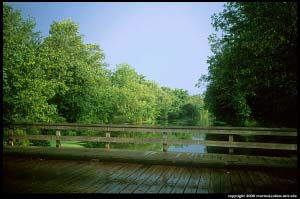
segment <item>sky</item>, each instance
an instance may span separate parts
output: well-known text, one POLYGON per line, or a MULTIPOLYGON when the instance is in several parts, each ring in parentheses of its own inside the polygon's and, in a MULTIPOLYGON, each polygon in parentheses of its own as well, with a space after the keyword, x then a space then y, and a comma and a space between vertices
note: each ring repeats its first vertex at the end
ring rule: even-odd
POLYGON ((139 74, 143 74, 149 80, 153 80, 161 86, 183 89, 188 91, 190 95, 200 94, 204 92, 205 88, 200 88, 194 87, 201 75, 207 74, 208 70, 207 57, 212 55, 208 41, 208 36, 215 32, 211 24, 211 16, 222 11, 224 2, 191 2, 187 3, 179 2, 127 2, 125 3, 109 2, 10 2, 9 4, 14 8, 22 11, 23 18, 32 17, 36 23, 35 31, 40 31, 44 37, 47 37, 51 24, 55 21, 65 20, 71 18, 75 23, 79 23, 79 32, 83 37, 84 43, 98 44, 105 54, 105 62, 109 64, 109 69, 114 70, 117 64, 126 63, 130 64, 139 74))

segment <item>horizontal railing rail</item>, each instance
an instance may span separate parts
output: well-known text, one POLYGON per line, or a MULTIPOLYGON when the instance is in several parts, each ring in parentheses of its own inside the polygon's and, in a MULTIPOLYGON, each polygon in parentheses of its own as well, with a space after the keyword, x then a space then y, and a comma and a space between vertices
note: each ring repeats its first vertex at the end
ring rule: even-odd
POLYGON ((130 143, 153 144, 163 144, 163 151, 167 151, 167 145, 172 144, 180 144, 201 145, 217 147, 225 147, 229 148, 229 153, 233 153, 233 148, 244 148, 265 149, 288 150, 297 150, 297 144, 272 143, 256 142, 246 142, 234 141, 233 136, 236 135, 251 135, 256 136, 260 135, 269 136, 284 136, 297 137, 297 129, 285 128, 260 128, 238 127, 206 127, 184 126, 171 126, 166 127, 158 126, 146 126, 124 125, 100 125, 92 124, 88 125, 84 124, 52 124, 30 123, 32 124, 24 123, 14 123, 12 124, 4 124, 4 128, 10 129, 10 133, 8 141, 11 146, 13 145, 14 139, 43 140, 56 140, 56 146, 61 147, 60 141, 80 141, 101 142, 105 142, 107 143, 106 147, 109 148, 109 143, 130 143), (200 140, 191 140, 168 138, 168 133, 188 133, 229 135, 228 141, 200 140), (135 138, 113 137, 110 136, 110 132, 123 132, 127 133, 136 132, 163 133, 163 138, 135 138), (53 129, 51 130, 56 130, 56 135, 14 135, 12 130, 16 128, 53 129), (97 136, 61 136, 60 131, 63 130, 89 130, 107 132, 105 137, 97 136))

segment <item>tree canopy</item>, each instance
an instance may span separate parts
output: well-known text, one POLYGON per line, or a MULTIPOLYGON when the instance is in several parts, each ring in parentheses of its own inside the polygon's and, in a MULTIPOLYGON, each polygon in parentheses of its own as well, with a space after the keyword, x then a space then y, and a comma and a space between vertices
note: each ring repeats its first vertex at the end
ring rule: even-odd
POLYGON ((297 69, 297 56, 296 52, 297 44, 297 6, 296 2, 268 2, 263 3, 259 2, 231 2, 226 4, 222 13, 212 15, 212 24, 216 32, 209 37, 211 48, 213 55, 208 58, 209 72, 207 76, 202 76, 199 80, 199 86, 202 80, 208 82, 207 89, 205 95, 205 103, 210 112, 214 114, 217 120, 225 122, 230 125, 253 125, 285 127, 297 127, 297 86, 296 88, 297 79, 296 75, 297 69))
POLYGON ((133 67, 126 63, 122 63, 116 66, 115 70, 108 70, 108 64, 104 62, 105 56, 103 51, 98 44, 85 44, 78 30, 79 26, 70 19, 59 21, 54 21, 51 25, 48 36, 43 39, 38 32, 34 32, 35 25, 34 20, 30 18, 26 20, 21 17, 21 11, 13 10, 11 6, 4 4, 3 9, 4 34, 3 63, 4 122, 45 122, 49 123, 60 122, 97 123, 130 123, 137 124, 148 123, 153 124, 161 120, 166 121, 170 119, 182 119, 191 120, 194 125, 209 125, 208 115, 205 111, 202 97, 198 96, 196 101, 186 90, 161 87, 155 82, 136 72, 133 67))

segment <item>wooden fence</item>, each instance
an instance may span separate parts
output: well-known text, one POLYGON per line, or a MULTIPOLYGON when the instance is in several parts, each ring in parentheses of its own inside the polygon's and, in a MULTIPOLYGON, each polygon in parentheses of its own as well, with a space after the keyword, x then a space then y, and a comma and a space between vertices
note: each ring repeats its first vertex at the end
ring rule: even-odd
POLYGON ((13 124, 5 124, 4 127, 9 129, 9 133, 8 144, 13 147, 15 139, 24 140, 24 139, 31 140, 56 140, 56 147, 58 148, 62 147, 60 141, 79 141, 102 142, 106 142, 106 148, 109 148, 109 143, 131 143, 154 144, 163 144, 163 152, 167 152, 167 145, 172 144, 203 145, 217 147, 228 147, 231 154, 232 154, 234 148, 250 148, 265 149, 288 150, 297 150, 297 144, 274 143, 252 142, 242 142, 234 140, 234 135, 249 135, 256 136, 260 135, 269 136, 289 136, 297 138, 297 129, 279 128, 259 128, 237 127, 206 127, 184 126, 171 126, 166 127, 154 126, 117 125, 100 125, 70 124, 72 123, 64 124, 43 124, 35 123, 29 124, 15 123, 13 124), (202 140, 194 140, 176 139, 168 138, 169 133, 185 133, 208 134, 228 135, 228 141, 202 140), (127 133, 134 132, 162 133, 162 138, 133 138, 111 137, 111 132, 123 132, 127 133), (17 128, 49 129, 56 130, 56 135, 14 135, 14 129, 17 128), (90 130, 106 132, 106 137, 96 136, 61 136, 61 130, 90 130))

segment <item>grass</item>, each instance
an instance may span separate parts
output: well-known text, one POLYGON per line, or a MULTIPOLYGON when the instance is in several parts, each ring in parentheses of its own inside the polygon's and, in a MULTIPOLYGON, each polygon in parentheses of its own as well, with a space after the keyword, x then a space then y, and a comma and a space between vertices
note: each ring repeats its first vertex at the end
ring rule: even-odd
MULTIPOLYGON (((83 146, 81 141, 61 141, 61 147, 69 147, 82 148, 85 146, 83 146)), ((56 141, 50 141, 50 146, 52 147, 56 147, 56 141)))

